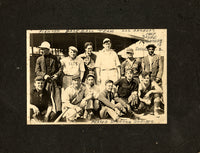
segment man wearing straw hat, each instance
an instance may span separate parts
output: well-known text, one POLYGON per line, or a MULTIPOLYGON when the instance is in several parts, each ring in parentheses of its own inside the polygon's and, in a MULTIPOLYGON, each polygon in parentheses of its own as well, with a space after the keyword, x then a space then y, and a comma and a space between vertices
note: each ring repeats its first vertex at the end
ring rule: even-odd
POLYGON ((41 51, 42 49, 43 55, 37 58, 36 62, 35 71, 37 76, 41 76, 44 78, 45 82, 45 87, 47 91, 51 94, 51 97, 53 101, 53 106, 54 112, 56 112, 60 113, 61 109, 61 105, 60 90, 59 85, 60 87, 59 81, 59 77, 61 73, 59 66, 60 65, 56 57, 50 53, 50 43, 46 41, 43 41, 39 47, 41 51))

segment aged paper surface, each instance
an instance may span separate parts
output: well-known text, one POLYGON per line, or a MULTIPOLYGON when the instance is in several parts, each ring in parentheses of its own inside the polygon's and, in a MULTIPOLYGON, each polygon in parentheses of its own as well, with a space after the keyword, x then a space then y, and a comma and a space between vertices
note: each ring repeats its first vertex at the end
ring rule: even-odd
MULTIPOLYGON (((29 125, 40 124, 38 125, 49 124, 167 124, 167 29, 69 29, 65 30, 27 30, 27 40, 26 38, 27 50, 27 124, 29 125), (140 113, 134 113, 134 118, 119 116, 120 119, 116 121, 111 118, 101 119, 97 117, 92 119, 86 120, 81 119, 82 115, 76 120, 68 122, 68 121, 58 119, 59 117, 63 118, 62 113, 57 116, 54 121, 50 122, 39 122, 32 121, 32 116, 30 116, 30 98, 31 92, 34 88, 34 79, 36 76, 35 69, 36 65, 36 61, 38 57, 42 56, 42 52, 39 48, 42 42, 46 41, 50 43, 51 46, 50 49, 51 54, 58 58, 60 60, 67 56, 69 46, 75 46, 78 50, 78 55, 83 54, 85 51, 84 46, 85 42, 92 42, 93 46, 93 52, 98 58, 99 54, 99 51, 103 49, 103 45, 102 44, 105 38, 109 38, 111 42, 111 47, 117 54, 119 58, 121 67, 122 62, 126 60, 127 56, 126 52, 128 48, 132 48, 134 52, 133 57, 141 60, 142 61, 144 57, 148 55, 148 52, 146 46, 153 43, 156 47, 154 53, 159 56, 162 63, 162 75, 161 82, 160 86, 162 90, 162 93, 160 97, 162 105, 164 106, 158 114, 158 115, 153 114, 144 112, 140 113)), ((59 90, 61 95, 62 97, 62 82, 59 90)), ((55 105, 52 105, 54 110, 55 105)))

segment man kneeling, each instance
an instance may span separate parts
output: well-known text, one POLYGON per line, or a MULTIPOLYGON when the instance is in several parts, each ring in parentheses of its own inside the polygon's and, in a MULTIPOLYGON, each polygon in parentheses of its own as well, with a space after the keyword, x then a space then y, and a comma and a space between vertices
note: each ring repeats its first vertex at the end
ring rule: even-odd
POLYGON ((138 94, 140 102, 138 109, 139 112, 143 113, 147 112, 146 113, 150 112, 150 113, 155 115, 158 116, 158 112, 160 108, 161 102, 162 104, 161 97, 163 92, 161 88, 155 81, 151 81, 150 76, 148 72, 143 72, 142 74, 143 80, 144 81, 140 82, 138 90, 138 94))
POLYGON ((131 107, 133 108, 134 107, 136 108, 138 105, 138 98, 137 94, 138 88, 138 81, 133 78, 133 70, 131 69, 127 69, 125 73, 125 78, 122 78, 117 81, 114 83, 117 88, 118 88, 117 92, 119 97, 119 99, 121 99, 125 102, 124 106, 126 106, 126 109, 127 107, 129 113, 131 113, 132 112, 131 107))
POLYGON ((85 91, 85 87, 81 85, 80 78, 79 76, 73 76, 72 79, 72 85, 67 88, 63 91, 62 107, 63 117, 66 118, 66 121, 74 121, 78 118, 82 116, 87 103, 86 104, 86 100, 84 100, 85 91))
POLYGON ((37 76, 34 81, 34 83, 35 89, 32 90, 30 98, 30 112, 31 122, 42 122, 53 121, 55 119, 56 115, 53 111, 52 113, 52 103, 50 95, 44 88, 44 81, 42 76, 37 76))

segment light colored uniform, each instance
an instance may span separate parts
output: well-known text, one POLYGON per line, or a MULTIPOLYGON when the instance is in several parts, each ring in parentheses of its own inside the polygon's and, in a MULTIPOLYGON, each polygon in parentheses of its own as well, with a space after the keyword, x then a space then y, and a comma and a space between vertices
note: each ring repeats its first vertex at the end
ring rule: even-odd
POLYGON ((86 83, 85 93, 85 97, 92 95, 91 97, 93 97, 87 101, 87 108, 85 109, 93 109, 97 110, 99 107, 99 101, 97 99, 99 95, 99 93, 100 91, 98 86, 96 85, 92 86, 92 87, 87 84, 86 83))
MULTIPOLYGON (((64 58, 59 62, 61 62, 63 73, 64 73, 62 85, 62 92, 68 87, 72 84, 72 76, 78 75, 80 76, 81 71, 84 72, 85 70, 84 63, 82 59, 83 58, 77 57, 75 59, 71 59, 69 56, 64 58)), ((62 96, 63 98, 63 93, 62 96)))
POLYGON ((109 79, 110 80, 114 81, 114 82, 118 80, 119 79, 119 75, 117 75, 121 72, 118 72, 117 67, 120 66, 120 62, 118 57, 116 53, 116 52, 111 49, 110 51, 106 51, 103 48, 103 50, 98 52, 100 53, 97 55, 96 64, 95 62, 95 67, 99 68, 100 70, 101 86, 100 85, 101 90, 104 89, 105 85, 105 81, 109 79))
POLYGON ((80 86, 80 88, 78 90, 73 87, 74 86, 70 86, 63 91, 62 103, 63 101, 62 107, 62 111, 64 111, 64 107, 67 107, 67 111, 66 112, 63 116, 64 117, 66 117, 66 119, 73 120, 79 117, 80 117, 81 113, 82 113, 85 106, 82 102, 83 97, 84 99, 85 92, 85 88, 82 86, 80 86), (76 110, 73 106, 77 106, 81 109, 80 110, 76 110), (71 104, 73 105, 70 105, 71 104))

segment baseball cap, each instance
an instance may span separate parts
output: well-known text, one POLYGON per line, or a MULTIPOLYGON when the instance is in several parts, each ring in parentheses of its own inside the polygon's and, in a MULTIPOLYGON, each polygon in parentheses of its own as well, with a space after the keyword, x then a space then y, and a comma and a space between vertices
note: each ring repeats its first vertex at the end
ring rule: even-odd
POLYGON ((87 78, 91 76, 94 78, 95 78, 94 72, 92 71, 91 70, 87 76, 87 78))
POLYGON ((110 42, 110 39, 109 38, 106 38, 103 40, 103 44, 107 42, 110 42))

